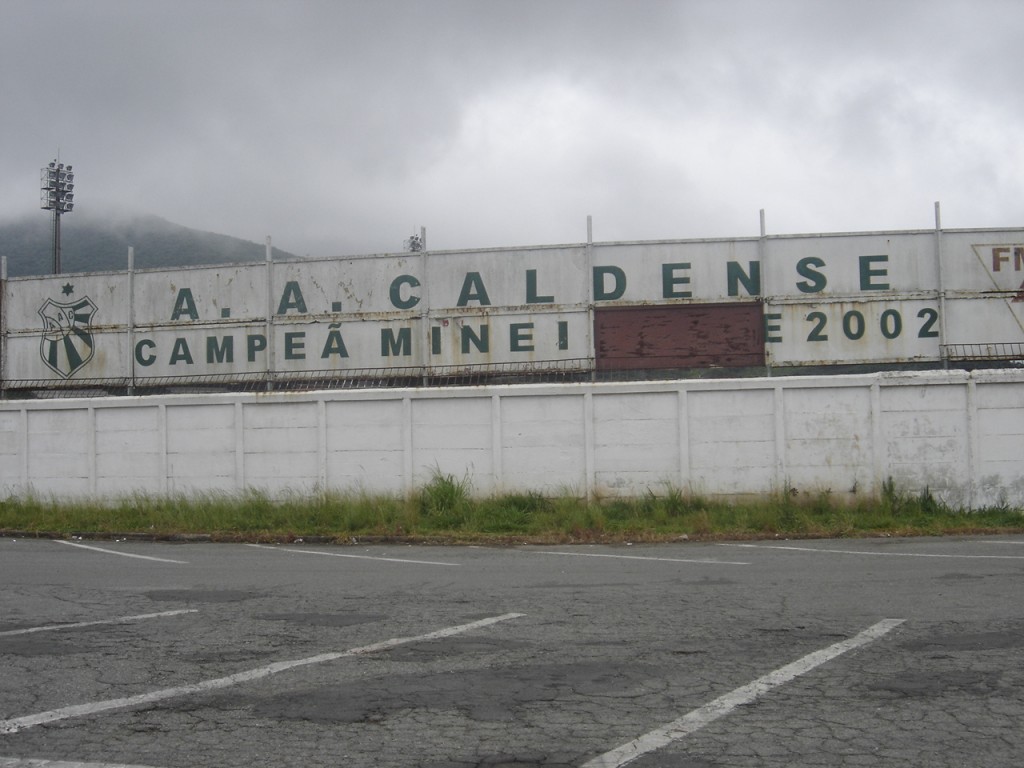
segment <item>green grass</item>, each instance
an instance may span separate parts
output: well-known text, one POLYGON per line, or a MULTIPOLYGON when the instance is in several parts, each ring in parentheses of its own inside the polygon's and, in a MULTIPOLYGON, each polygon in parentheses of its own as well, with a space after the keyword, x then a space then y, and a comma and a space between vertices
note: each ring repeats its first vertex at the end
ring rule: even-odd
POLYGON ((1005 506, 967 511, 947 507, 928 492, 904 493, 888 480, 877 496, 851 502, 834 498, 831 493, 780 492, 753 500, 729 501, 669 488, 631 498, 584 499, 569 491, 553 497, 527 491, 476 498, 467 480, 437 472, 431 481, 408 497, 327 492, 273 498, 259 491, 161 496, 129 495, 108 503, 56 501, 37 497, 0 499, 0 534, 46 536, 137 534, 157 538, 200 535, 216 540, 277 541, 301 538, 337 541, 382 540, 465 542, 511 542, 658 541, 767 538, 846 537, 874 535, 933 535, 1024 532, 1024 510, 1005 506))

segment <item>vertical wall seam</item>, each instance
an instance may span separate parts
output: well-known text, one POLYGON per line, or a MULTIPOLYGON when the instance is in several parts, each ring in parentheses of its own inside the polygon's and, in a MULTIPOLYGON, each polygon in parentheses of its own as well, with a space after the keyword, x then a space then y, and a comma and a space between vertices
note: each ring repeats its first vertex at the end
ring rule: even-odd
POLYGON ((946 295, 943 265, 943 245, 940 202, 936 201, 934 205, 935 211, 934 249, 935 257, 938 307, 939 317, 939 357, 945 370, 949 368, 949 356, 944 353, 948 339, 946 311, 946 295))
POLYGON ((788 492, 788 471, 785 420, 785 403, 784 390, 782 384, 777 384, 773 389, 773 400, 775 441, 775 481, 777 489, 783 492, 788 492))
MULTIPOLYGON (((428 272, 428 255, 425 242, 425 229, 421 234, 423 240, 422 249, 419 254, 421 279, 420 285, 422 310, 420 314, 422 321, 423 334, 429 336, 431 332, 431 316, 430 293, 429 289, 431 282, 428 272)), ((431 344, 424 344, 422 377, 423 385, 427 386, 429 378, 428 372, 433 368, 434 362, 431 344)))
POLYGON ((128 271, 127 275, 128 285, 128 306, 127 317, 128 321, 127 334, 128 343, 127 348, 127 360, 126 373, 128 380, 128 394, 133 395, 135 390, 135 268, 134 247, 128 247, 128 271))
POLYGON ((88 451, 89 481, 89 491, 91 495, 97 494, 98 483, 97 472, 98 468, 97 459, 97 439, 96 416, 95 407, 91 405, 87 407, 87 418, 89 438, 88 451))
POLYGON ((234 405, 235 458, 235 491, 242 491, 245 487, 245 468, 244 453, 245 449, 244 426, 244 408, 241 400, 237 400, 234 405))
POLYGON ((274 363, 276 351, 274 328, 274 295, 273 286, 274 270, 273 251, 270 236, 266 237, 265 247, 266 313, 267 311, 266 324, 267 345, 266 350, 266 387, 268 391, 274 389, 274 363))
POLYGON ((405 395, 402 399, 402 435, 403 485, 407 495, 412 495, 414 488, 414 460, 413 456, 414 444, 412 414, 413 406, 411 397, 405 395))
POLYGON ((28 495, 31 491, 30 468, 30 457, 29 450, 30 446, 29 433, 29 420, 28 409, 23 406, 20 408, 21 420, 21 441, 22 453, 21 470, 22 480, 21 485, 23 494, 28 495))
POLYGON ((968 469, 969 473, 967 487, 966 507, 973 510, 977 497, 977 492, 980 488, 981 477, 980 444, 978 431, 977 390, 976 380, 972 377, 967 382, 967 389, 966 393, 967 401, 967 437, 968 469))
POLYGON ((587 345, 591 368, 590 375, 591 381, 596 381, 597 372, 596 341, 595 327, 596 313, 594 289, 593 283, 594 265, 593 223, 592 215, 587 215, 587 240, 584 251, 585 267, 586 272, 585 281, 587 288, 586 300, 587 328, 587 345))
POLYGON ((677 435, 679 455, 679 489, 687 488, 693 493, 692 480, 692 471, 690 455, 690 445, 688 399, 688 390, 680 388, 677 392, 677 435))
POLYGON ((879 496, 882 484, 887 480, 883 476, 887 447, 883 444, 884 440, 881 417, 881 384, 876 380, 870 385, 870 419, 872 462, 872 475, 874 479, 874 487, 871 492, 879 496))
POLYGON ((326 402, 322 396, 317 399, 318 421, 318 470, 317 481, 320 487, 321 492, 326 493, 328 490, 329 477, 328 476, 328 443, 326 409, 326 402))
POLYGON ((586 392, 583 397, 584 437, 584 477, 586 488, 586 495, 588 499, 594 498, 596 491, 595 446, 595 433, 593 396, 592 392, 586 392))
POLYGON ((7 362, 7 349, 8 345, 7 330, 7 308, 8 264, 6 255, 0 255, 0 399, 5 399, 4 391, 9 377, 7 362))
POLYGON ((504 478, 502 449, 503 437, 502 410, 501 396, 494 393, 491 397, 491 447, 492 455, 491 459, 493 488, 495 493, 502 493, 504 489, 504 478))
POLYGON ((158 424, 158 440, 160 475, 159 480, 159 489, 162 494, 166 494, 171 487, 169 457, 167 405, 162 403, 157 406, 158 424))

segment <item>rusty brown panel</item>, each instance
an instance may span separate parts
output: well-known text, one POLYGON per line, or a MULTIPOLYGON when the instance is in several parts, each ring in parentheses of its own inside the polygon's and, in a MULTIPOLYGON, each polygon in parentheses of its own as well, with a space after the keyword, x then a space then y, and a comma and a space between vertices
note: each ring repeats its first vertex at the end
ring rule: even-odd
POLYGON ((764 324, 761 304, 753 302, 722 304, 694 304, 678 306, 611 307, 596 310, 594 323, 596 362, 598 370, 653 369, 693 367, 740 367, 765 365, 764 324))

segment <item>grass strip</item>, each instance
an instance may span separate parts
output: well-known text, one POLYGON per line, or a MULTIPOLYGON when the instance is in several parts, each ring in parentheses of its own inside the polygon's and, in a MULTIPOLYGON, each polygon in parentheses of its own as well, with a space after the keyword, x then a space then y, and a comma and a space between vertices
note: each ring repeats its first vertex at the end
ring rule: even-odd
POLYGON ((840 500, 827 491, 773 493, 757 499, 725 500, 669 488, 637 497, 585 499, 571 494, 552 496, 531 492, 473 496, 468 481, 438 473, 430 482, 409 497, 329 492, 272 496, 260 491, 159 496, 136 493, 109 501, 61 501, 36 497, 13 497, 0 501, 0 534, 61 537, 75 536, 106 537, 129 535, 159 539, 198 536, 227 541, 292 541, 298 539, 342 542, 382 540, 458 543, 544 543, 838 537, 882 535, 905 536, 1024 532, 1024 510, 1006 505, 970 510, 949 508, 927 490, 914 494, 900 492, 890 479, 877 496, 840 500))

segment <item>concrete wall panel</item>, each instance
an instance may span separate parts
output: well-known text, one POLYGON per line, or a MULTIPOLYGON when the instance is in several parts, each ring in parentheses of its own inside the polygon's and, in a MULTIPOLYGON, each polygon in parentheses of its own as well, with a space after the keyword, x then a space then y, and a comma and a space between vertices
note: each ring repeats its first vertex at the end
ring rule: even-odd
POLYGON ((594 459, 595 481, 598 488, 610 493, 638 494, 651 490, 658 493, 671 485, 678 485, 680 466, 679 398, 677 392, 663 392, 640 398, 629 394, 597 395, 593 396, 594 428, 594 459))
POLYGON ((325 403, 326 441, 326 481, 328 487, 342 490, 399 493, 404 490, 403 403, 401 399, 391 398, 384 400, 361 399, 352 401, 331 401, 325 403))
POLYGON ((493 489, 491 399, 487 397, 457 399, 433 399, 414 401, 412 405, 412 459, 415 485, 427 484, 435 475, 452 475, 455 480, 471 479, 475 491, 486 492, 493 489))
POLYGON ((532 489, 544 492, 587 492, 584 410, 584 397, 580 395, 545 395, 508 397, 502 401, 502 478, 504 489, 532 489))

